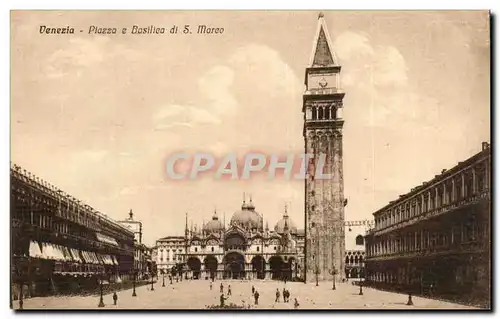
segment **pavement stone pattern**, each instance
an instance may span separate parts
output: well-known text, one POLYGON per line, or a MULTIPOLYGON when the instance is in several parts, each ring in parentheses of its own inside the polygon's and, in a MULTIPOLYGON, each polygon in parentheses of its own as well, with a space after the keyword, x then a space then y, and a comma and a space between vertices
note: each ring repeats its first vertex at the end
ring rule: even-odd
MULTIPOLYGON (((113 305, 112 294, 104 295, 105 308, 98 308, 99 296, 78 297, 39 297, 24 300, 24 309, 100 309, 104 311, 118 309, 204 309, 209 305, 218 305, 220 296, 219 287, 221 282, 224 284, 224 291, 226 295, 228 285, 231 285, 232 295, 227 297, 226 304, 250 305, 250 309, 287 309, 294 310, 294 298, 298 299, 300 305, 299 309, 413 309, 477 309, 477 308, 436 300, 412 296, 414 306, 407 306, 408 295, 406 295, 367 288, 363 288, 363 295, 359 296, 359 287, 348 283, 336 283, 336 290, 332 290, 332 282, 320 282, 317 288, 314 283, 307 283, 268 281, 215 281, 211 291, 207 280, 193 280, 170 284, 166 282, 166 287, 162 287, 161 282, 154 285, 154 291, 149 290, 151 286, 143 286, 136 289, 137 297, 132 297, 132 289, 117 292, 118 298, 118 305, 113 305), (251 290, 252 284, 260 294, 259 305, 255 306, 251 290), (283 303, 282 292, 285 286, 291 294, 289 303, 283 303), (279 302, 275 304, 275 294, 277 287, 280 291, 281 297, 279 302)), ((13 303, 15 309, 19 308, 19 303, 16 299, 13 303)))

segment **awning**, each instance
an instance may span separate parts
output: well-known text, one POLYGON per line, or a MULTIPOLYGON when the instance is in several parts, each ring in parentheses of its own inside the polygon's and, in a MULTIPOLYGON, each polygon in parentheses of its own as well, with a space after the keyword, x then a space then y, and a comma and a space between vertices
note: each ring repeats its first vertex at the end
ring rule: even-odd
POLYGON ((100 233, 96 233, 97 237, 98 240, 105 243, 111 244, 117 246, 118 246, 117 240, 111 237, 100 233))
POLYGON ((99 258, 98 258, 96 253, 94 252, 90 252, 92 258, 94 263, 97 264, 101 264, 101 262, 99 258))
POLYGON ((50 244, 46 243, 42 243, 42 258, 45 259, 51 259, 51 260, 55 259, 55 258, 52 247, 50 244))
POLYGON ((80 256, 79 251, 76 249, 70 248, 70 251, 74 260, 75 261, 80 263, 84 263, 84 262, 80 256))
POLYGON ((74 260, 70 252, 70 248, 62 246, 61 246, 65 257, 67 262, 73 262, 74 260))
POLYGON ((80 251, 81 255, 83 259, 83 263, 90 263, 90 258, 88 256, 86 251, 80 251))
POLYGON ((61 246, 57 245, 53 245, 53 250, 55 254, 55 259, 59 261, 67 261, 67 259, 64 254, 63 249, 61 246))
POLYGON ((35 258, 43 258, 43 254, 41 249, 39 243, 35 241, 30 241, 29 254, 30 257, 35 258))
POLYGON ((113 261, 111 259, 110 255, 100 255, 100 257, 101 257, 104 264, 109 265, 113 265, 113 261))

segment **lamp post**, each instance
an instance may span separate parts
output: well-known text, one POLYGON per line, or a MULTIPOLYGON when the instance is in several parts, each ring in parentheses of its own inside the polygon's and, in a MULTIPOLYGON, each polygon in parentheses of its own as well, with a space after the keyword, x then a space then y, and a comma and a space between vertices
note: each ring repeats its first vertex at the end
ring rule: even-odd
POLYGON ((133 273, 133 291, 132 296, 135 297, 137 296, 136 291, 136 271, 134 268, 133 273))
POLYGON ((317 236, 316 239, 317 243, 316 247, 317 249, 316 262, 315 268, 316 282, 316 286, 319 286, 319 282, 318 284, 320 271, 319 266, 319 227, 320 226, 316 225, 316 232, 317 236))
POLYGON ((165 287, 165 273, 163 273, 163 282, 162 287, 165 287))
POLYGON ((359 282, 360 289, 359 291, 359 295, 363 295, 363 281, 361 278, 359 282))
POLYGON ((154 291, 154 285, 153 287, 154 280, 153 282, 154 276, 153 278, 153 274, 151 271, 151 291, 154 291))
POLYGON ((104 307, 105 307, 105 305, 103 301, 103 279, 104 275, 101 272, 100 285, 100 300, 98 306, 99 308, 104 307))
POLYGON ((17 309, 22 310, 23 310, 23 295, 24 293, 23 288, 24 284, 22 280, 21 279, 20 285, 20 289, 19 304, 19 308, 17 309))

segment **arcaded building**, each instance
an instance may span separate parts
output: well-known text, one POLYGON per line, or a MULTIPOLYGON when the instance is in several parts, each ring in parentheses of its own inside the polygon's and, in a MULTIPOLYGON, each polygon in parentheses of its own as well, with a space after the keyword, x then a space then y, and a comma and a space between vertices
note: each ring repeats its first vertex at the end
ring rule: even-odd
POLYGON ((366 263, 367 283, 371 285, 401 291, 488 304, 490 300, 491 262, 491 150, 488 143, 483 143, 481 151, 450 169, 446 169, 429 181, 415 187, 408 193, 374 213, 375 227, 366 237, 367 251, 366 263))

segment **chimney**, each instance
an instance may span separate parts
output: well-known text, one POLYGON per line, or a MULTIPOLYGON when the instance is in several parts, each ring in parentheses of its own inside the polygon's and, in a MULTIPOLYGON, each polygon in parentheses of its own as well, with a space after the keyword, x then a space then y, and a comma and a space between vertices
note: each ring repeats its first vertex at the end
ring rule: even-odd
POLYGON ((483 151, 490 148, 488 147, 490 146, 489 143, 485 142, 482 142, 482 149, 483 151))

